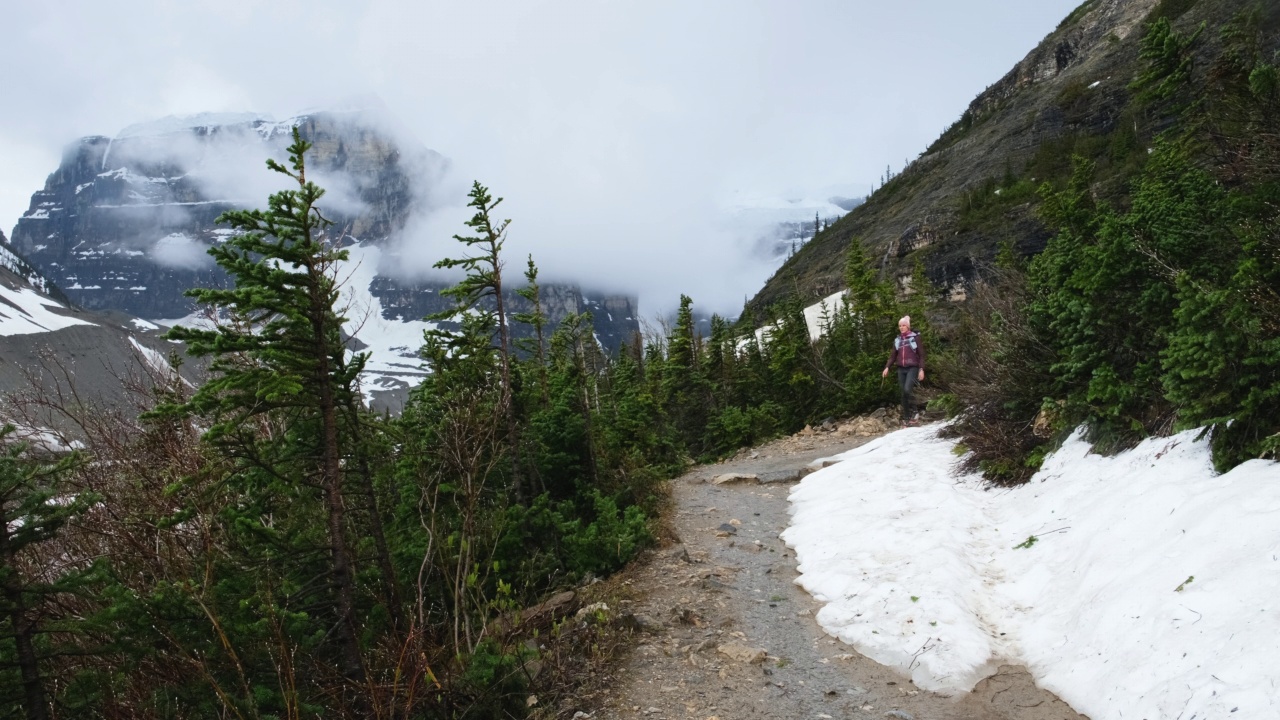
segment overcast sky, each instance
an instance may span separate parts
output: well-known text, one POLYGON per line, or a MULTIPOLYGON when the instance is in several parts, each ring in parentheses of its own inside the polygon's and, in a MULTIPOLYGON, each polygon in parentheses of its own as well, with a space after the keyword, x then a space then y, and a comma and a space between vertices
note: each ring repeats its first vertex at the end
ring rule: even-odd
MULTIPOLYGON (((450 158, 461 177, 479 179, 507 199, 503 215, 511 218, 511 253, 533 252, 545 274, 638 291, 647 310, 673 304, 681 291, 708 309, 734 314, 774 269, 751 254, 742 226, 732 222, 733 206, 865 193, 889 165, 898 170, 956 120, 973 97, 1019 61, 1078 4, 1078 0, 782 0, 587 2, 512 0, 465 2, 294 0, 47 0, 5 3, 0 12, 3 109, 0 118, 0 225, 7 235, 70 141, 87 134, 113 135, 129 124, 170 115, 212 111, 257 111, 280 119, 359 96, 376 96, 418 141, 450 158)), ((423 238, 427 254, 453 251, 441 222, 437 238, 423 238)))

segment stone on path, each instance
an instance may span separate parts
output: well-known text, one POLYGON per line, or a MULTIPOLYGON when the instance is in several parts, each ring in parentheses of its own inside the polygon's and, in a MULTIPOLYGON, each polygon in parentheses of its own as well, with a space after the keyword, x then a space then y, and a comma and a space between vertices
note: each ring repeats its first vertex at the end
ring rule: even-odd
POLYGON ((718 652, 738 662, 749 664, 758 664, 763 662, 767 656, 767 652, 761 648, 754 648, 738 643, 727 643, 718 647, 718 652))
POLYGON ((745 473, 726 473, 714 476, 710 482, 714 485, 720 485, 738 482, 754 481, 758 483, 759 479, 758 475, 745 473))

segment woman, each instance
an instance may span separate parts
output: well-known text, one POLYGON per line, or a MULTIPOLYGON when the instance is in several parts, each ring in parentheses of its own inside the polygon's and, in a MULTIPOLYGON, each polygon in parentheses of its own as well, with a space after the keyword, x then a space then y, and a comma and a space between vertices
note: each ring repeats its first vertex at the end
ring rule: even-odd
POLYGON ((903 425, 915 425, 917 421, 912 410, 911 394, 917 382, 923 381, 925 377, 924 366, 925 354, 921 338, 918 333, 911 330, 910 316, 903 316, 898 323, 900 335, 894 339, 893 347, 881 377, 887 377, 891 367, 898 367, 898 379, 901 390, 902 420, 903 425))

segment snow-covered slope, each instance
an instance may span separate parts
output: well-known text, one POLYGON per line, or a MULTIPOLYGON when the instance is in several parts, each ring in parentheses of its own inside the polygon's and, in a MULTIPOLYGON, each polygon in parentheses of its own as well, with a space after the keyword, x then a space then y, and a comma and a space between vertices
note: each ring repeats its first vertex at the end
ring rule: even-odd
POLYGON ((1078 434, 1053 455, 1027 485, 1013 490, 985 491, 977 476, 955 477, 954 443, 938 438, 934 427, 902 430, 837 457, 839 463, 808 476, 791 493, 793 524, 782 536, 797 552, 801 585, 825 605, 816 618, 825 630, 872 658, 908 673, 922 688, 964 692, 1002 663, 1024 664, 1042 685, 1094 720, 1142 718, 1280 718, 1280 482, 1280 463, 1255 459, 1219 476, 1212 471, 1206 440, 1196 430, 1149 441, 1110 459, 1092 454, 1078 434))
POLYGON ((90 321, 74 316, 67 307, 31 287, 14 286, 0 281, 0 336, 11 336, 50 332, 77 325, 91 325, 90 321))
MULTIPOLYGON (((75 431, 56 413, 38 412, 39 417, 24 416, 8 402, 11 395, 29 395, 38 388, 50 393, 61 393, 67 403, 89 402, 126 407, 135 400, 126 389, 124 379, 173 372, 166 358, 176 347, 160 338, 160 327, 120 313, 102 313, 73 308, 42 289, 45 283, 31 284, 28 277, 13 272, 6 264, 0 267, 0 422, 12 422, 33 439, 58 436, 63 431, 75 431), (59 433, 45 432, 52 427, 59 433)), ((183 372, 190 380, 197 372, 195 363, 184 366, 183 372)), ((9 253, 0 245, 0 255, 9 253)))

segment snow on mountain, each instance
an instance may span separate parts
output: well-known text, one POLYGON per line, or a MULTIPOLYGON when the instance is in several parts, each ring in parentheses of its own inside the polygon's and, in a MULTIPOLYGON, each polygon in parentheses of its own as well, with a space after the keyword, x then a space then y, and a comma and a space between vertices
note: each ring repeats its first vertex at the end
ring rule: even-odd
POLYGON ((1002 664, 1024 664, 1040 684, 1094 720, 1129 718, 1280 718, 1275 669, 1280 660, 1280 463, 1255 459, 1219 476, 1212 470, 1207 439, 1197 430, 1149 440, 1115 457, 1096 456, 1078 432, 1053 454, 1028 484, 1011 490, 986 491, 979 476, 954 476, 955 444, 930 427, 901 430, 831 459, 841 462, 807 476, 791 493, 792 525, 781 536, 796 551, 801 585, 825 606, 815 618, 825 630, 865 655, 908 674, 921 688, 965 692, 1002 664))
POLYGON ((785 259, 791 252, 813 237, 815 216, 823 223, 832 222, 847 214, 850 201, 842 197, 819 197, 806 192, 789 198, 770 194, 735 192, 720 202, 720 211, 728 228, 735 234, 748 240, 757 255, 780 261, 785 259))
POLYGON ((368 393, 404 390, 420 382, 425 373, 418 352, 424 341, 424 332, 436 325, 419 318, 397 317, 393 319, 384 318, 382 301, 370 292, 383 250, 377 246, 361 243, 347 248, 349 257, 339 273, 344 314, 348 321, 347 332, 371 354, 362 377, 362 384, 368 393))
POLYGON ((179 116, 168 116, 156 120, 130 125, 119 132, 116 136, 117 140, 142 137, 152 137, 178 133, 187 133, 194 129, 246 124, 258 122, 272 122, 272 117, 250 112, 204 112, 191 115, 179 116))
MULTIPOLYGON (((376 277, 383 250, 375 245, 359 242, 346 247, 349 259, 339 264, 336 274, 340 287, 340 299, 336 309, 348 320, 343 330, 351 337, 351 344, 356 350, 371 354, 360 380, 368 403, 380 407, 398 407, 406 391, 420 382, 426 373, 417 352, 423 344, 425 331, 437 326, 420 318, 385 317, 382 301, 370 291, 376 277)), ((164 326, 212 327, 212 321, 203 311, 182 317, 155 321, 164 326)))
MULTIPOLYGON (((369 261, 359 265, 359 309, 352 313, 353 327, 364 325, 374 354, 370 392, 403 391, 418 372, 415 355, 425 326, 421 319, 448 306, 438 293, 448 284, 421 275, 435 260, 422 257, 378 260, 379 255, 425 245, 421 222, 446 208, 461 204, 461 189, 450 185, 448 160, 409 138, 376 102, 359 98, 339 110, 319 110, 276 123, 257 113, 208 114, 167 118, 126 128, 113 138, 90 136, 71 145, 14 230, 13 247, 39 275, 49 278, 78 308, 114 310, 150 320, 187 317, 199 312, 185 292, 192 287, 225 287, 231 281, 206 252, 234 234, 216 220, 229 209, 260 206, 264 198, 288 186, 287 181, 264 167, 265 156, 284 161, 291 127, 313 144, 308 156, 308 176, 326 189, 321 209, 332 222, 331 237, 345 245, 360 240, 351 253, 369 261), (374 279, 368 274, 378 269, 387 271, 374 279)), ((552 326, 570 314, 592 310, 594 329, 611 351, 621 346, 639 330, 635 299, 618 293, 585 291, 569 281, 543 284, 545 307, 552 326)))
POLYGON ((88 321, 68 315, 68 308, 54 300, 29 287, 10 287, 4 283, 0 283, 0 337, 50 332, 78 325, 94 325, 88 321))

